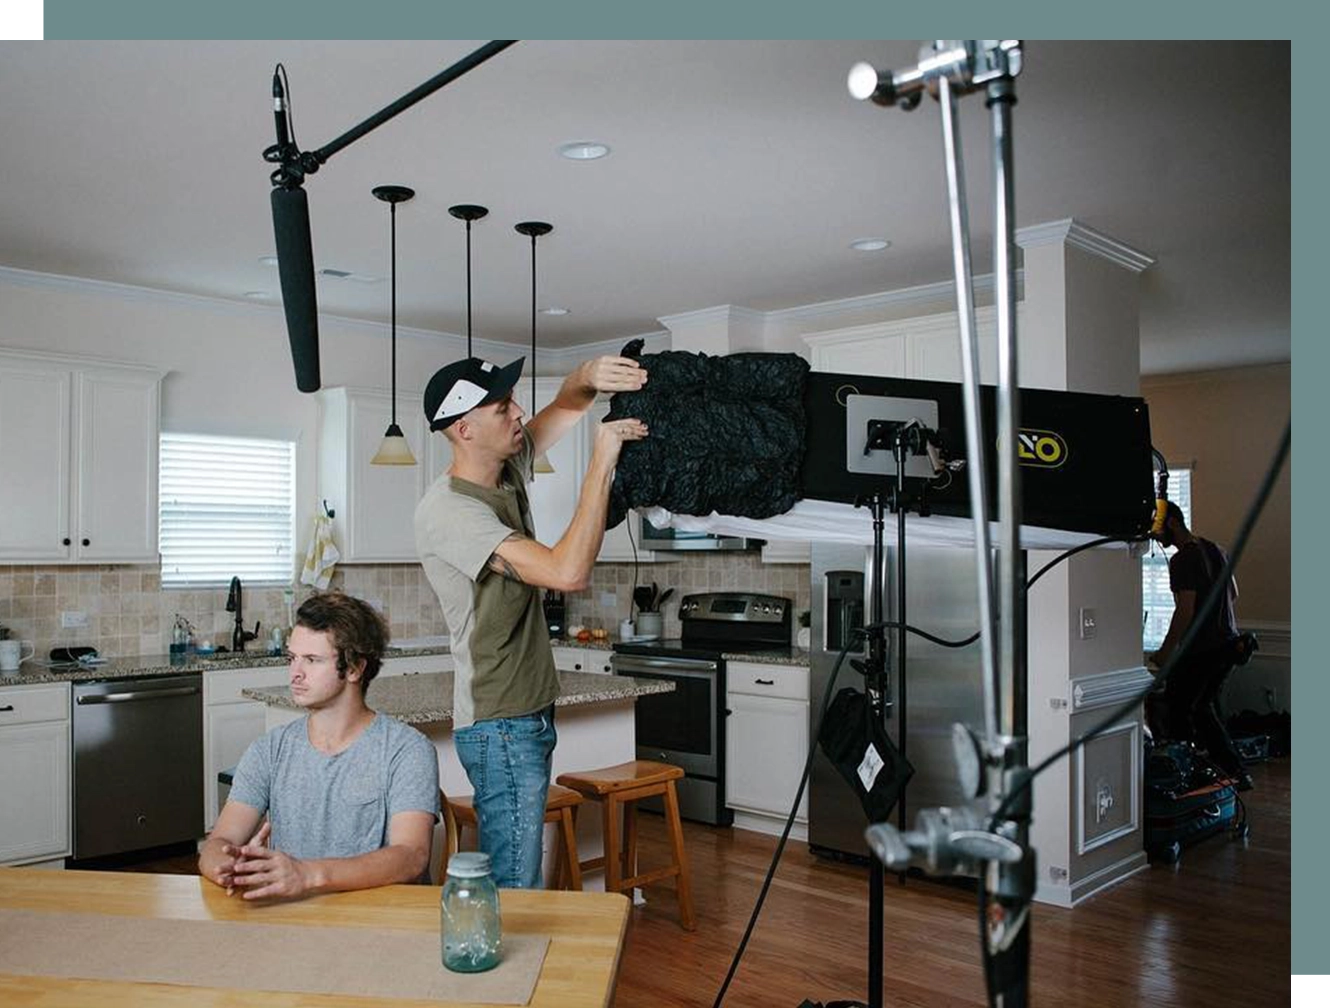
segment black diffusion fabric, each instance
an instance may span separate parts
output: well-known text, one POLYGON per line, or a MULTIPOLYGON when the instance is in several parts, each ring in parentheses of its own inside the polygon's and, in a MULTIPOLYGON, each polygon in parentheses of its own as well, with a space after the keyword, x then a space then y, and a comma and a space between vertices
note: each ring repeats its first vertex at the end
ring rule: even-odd
POLYGON ((611 489, 606 528, 617 526, 630 508, 662 507, 674 513, 705 516, 713 512, 757 519, 783 514, 801 497, 800 478, 805 436, 804 391, 809 364, 796 354, 746 353, 718 356, 676 350, 638 356, 635 340, 623 352, 637 357, 648 373, 648 383, 639 391, 614 394, 607 419, 637 418, 649 425, 649 438, 624 444, 611 489))

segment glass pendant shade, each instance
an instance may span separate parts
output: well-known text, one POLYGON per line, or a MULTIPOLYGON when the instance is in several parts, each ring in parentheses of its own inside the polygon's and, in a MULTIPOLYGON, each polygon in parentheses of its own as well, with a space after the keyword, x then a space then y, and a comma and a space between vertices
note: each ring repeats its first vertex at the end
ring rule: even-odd
POLYGON ((533 466, 533 472, 537 474, 551 474, 556 471, 549 461, 546 453, 542 453, 536 457, 533 466))
POLYGON ((371 465, 395 465, 412 466, 416 464, 416 460, 399 425, 394 422, 389 425, 380 443, 379 449, 371 460, 371 465))
POLYGON ((414 190, 404 186, 386 185, 376 187, 371 191, 375 197, 389 204, 391 229, 391 419, 377 452, 370 461, 370 465, 385 465, 414 466, 417 462, 396 419, 396 258, 395 215, 397 204, 414 198, 414 190))

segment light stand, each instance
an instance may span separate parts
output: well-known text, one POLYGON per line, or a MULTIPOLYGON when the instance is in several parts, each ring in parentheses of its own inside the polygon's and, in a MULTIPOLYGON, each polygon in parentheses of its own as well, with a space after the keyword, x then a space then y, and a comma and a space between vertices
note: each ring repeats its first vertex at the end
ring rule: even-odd
POLYGON ((866 836, 879 859, 890 868, 921 863, 936 874, 949 874, 964 864, 983 863, 983 953, 990 1003, 1007 1008, 1027 1005, 1030 944, 1029 905, 1034 892, 1035 862, 1028 840, 1031 807, 1027 744, 1027 660, 1020 572, 1020 490, 1016 456, 1019 413, 1016 360, 1013 246, 1013 192, 1010 106, 1014 103, 1014 79, 1022 67, 1020 40, 939 40, 921 50, 919 65, 902 71, 878 71, 864 63, 852 68, 848 82, 852 96, 888 106, 916 107, 923 90, 929 90, 941 106, 963 370, 966 436, 972 458, 981 459, 984 442, 979 404, 978 355, 970 265, 968 222, 956 112, 956 96, 984 88, 991 113, 995 176, 995 263, 999 352, 998 409, 998 454, 1001 621, 993 612, 983 465, 968 466, 972 516, 974 520, 985 690, 985 738, 975 753, 986 774, 981 788, 975 772, 976 794, 988 791, 990 817, 985 825, 973 809, 953 822, 952 810, 924 810, 914 833, 904 833, 884 823, 871 826, 866 836))

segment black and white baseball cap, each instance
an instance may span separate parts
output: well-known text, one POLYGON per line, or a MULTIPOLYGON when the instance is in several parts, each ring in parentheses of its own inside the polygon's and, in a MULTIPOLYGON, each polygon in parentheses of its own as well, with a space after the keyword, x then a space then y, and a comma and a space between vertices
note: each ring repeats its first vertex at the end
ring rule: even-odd
POLYGON ((525 358, 520 358, 505 367, 499 367, 487 361, 473 357, 454 362, 438 370, 429 381, 423 397, 424 411, 431 431, 443 430, 471 409, 499 401, 509 394, 520 378, 525 358))

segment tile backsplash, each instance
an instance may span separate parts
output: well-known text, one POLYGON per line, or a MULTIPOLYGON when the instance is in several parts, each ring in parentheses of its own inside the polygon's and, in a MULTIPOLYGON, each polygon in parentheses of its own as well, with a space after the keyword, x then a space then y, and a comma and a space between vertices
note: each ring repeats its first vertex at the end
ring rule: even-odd
MULTIPOLYGON (((11 637, 33 642, 38 657, 45 657, 53 646, 91 645, 106 657, 166 654, 174 618, 178 612, 194 625, 196 640, 229 646, 235 617, 225 610, 227 587, 200 589, 162 589, 157 566, 27 566, 0 566, 0 625, 8 628, 11 637), (85 613, 86 626, 62 629, 61 615, 68 612, 85 613)), ((675 591, 664 607, 666 637, 679 635, 678 602, 684 594, 703 591, 746 590, 793 598, 796 613, 810 607, 809 567, 805 565, 766 565, 754 554, 698 553, 672 563, 643 564, 635 571, 639 583, 656 582, 675 591)), ((434 593, 419 564, 344 565, 335 571, 331 586, 368 601, 387 616, 394 640, 448 633, 434 593)), ((620 621, 630 615, 634 568, 632 563, 597 563, 589 590, 567 595, 567 622, 616 632, 620 621)), ((248 647, 260 653, 269 628, 288 625, 288 612, 282 588, 244 587, 243 614, 247 630, 261 621, 261 639, 248 647)), ((313 591, 307 586, 297 585, 293 609, 313 591)))
MULTIPOLYGON (((235 617, 226 611, 227 587, 200 589, 162 589, 158 566, 0 566, 0 625, 9 628, 9 636, 34 643, 38 657, 45 657, 54 646, 91 645, 106 657, 165 654, 168 649, 175 614, 183 615, 194 627, 196 641, 210 640, 216 645, 229 647, 235 617), (68 612, 84 613, 87 625, 76 628, 61 628, 61 614, 68 612)), ((441 611, 419 564, 393 565, 347 566, 335 571, 331 586, 368 600, 386 614, 395 639, 447 633, 441 611)), ((243 586, 242 612, 247 630, 261 621, 260 640, 247 645, 251 651, 262 653, 269 628, 289 625, 283 589, 243 586)), ((292 608, 297 607, 313 590, 298 584, 292 608)))
MULTIPOLYGON (((678 604, 682 596, 690 593, 724 591, 750 591, 793 599, 795 615, 810 608, 811 594, 810 567, 806 564, 764 564, 757 553, 715 552, 684 553, 677 562, 642 564, 635 569, 638 584, 657 582, 661 589, 673 588, 674 592, 663 608, 665 638, 680 636, 678 604)), ((615 634, 621 621, 630 615, 635 570, 633 563, 600 563, 595 567, 588 591, 567 595, 567 623, 571 626, 581 624, 591 628, 601 627, 615 634)))

